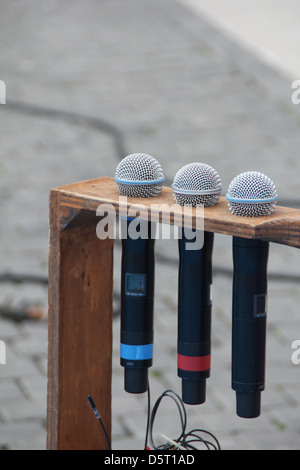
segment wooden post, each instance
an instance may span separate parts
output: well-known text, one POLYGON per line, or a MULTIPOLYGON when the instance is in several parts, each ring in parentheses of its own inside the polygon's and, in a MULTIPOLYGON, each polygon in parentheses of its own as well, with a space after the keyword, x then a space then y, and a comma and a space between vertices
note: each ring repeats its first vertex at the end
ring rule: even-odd
MULTIPOLYGON (((100 240, 96 233, 96 227, 99 220, 96 213, 97 207, 101 204, 110 204, 119 214, 121 204, 124 209, 131 207, 139 211, 141 217, 149 219, 150 210, 158 221, 167 213, 171 225, 181 220, 182 208, 175 204, 171 188, 164 187, 159 197, 153 198, 128 198, 121 201, 113 178, 105 177, 76 183, 53 189, 50 194, 49 298, 48 394, 48 426, 47 449, 107 449, 107 442, 99 424, 88 403, 87 396, 91 395, 100 413, 109 436, 111 432, 111 385, 112 363, 112 306, 113 284, 113 239, 100 240)), ((251 218, 234 216, 229 211, 225 198, 221 197, 217 205, 204 210, 204 230, 217 233, 248 238, 256 238, 300 248, 300 210, 277 206, 271 216, 251 218)), ((195 226, 197 215, 193 208, 191 226, 195 226)))
POLYGON ((99 220, 94 212, 77 209, 61 204, 59 191, 52 191, 50 201, 50 242, 49 265, 49 336, 48 359, 48 430, 47 445, 48 449, 68 450, 92 449, 106 449, 107 445, 102 429, 88 402, 87 396, 91 395, 97 407, 109 435, 111 431, 111 392, 112 326, 113 250, 113 240, 99 240, 96 235, 96 224, 99 220))

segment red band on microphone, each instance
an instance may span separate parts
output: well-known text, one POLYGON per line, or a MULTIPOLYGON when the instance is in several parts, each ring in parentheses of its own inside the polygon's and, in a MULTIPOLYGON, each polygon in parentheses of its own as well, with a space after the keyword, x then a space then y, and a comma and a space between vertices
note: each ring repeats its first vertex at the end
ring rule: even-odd
POLYGON ((190 371, 201 371, 208 370, 210 369, 211 361, 211 355, 201 356, 197 357, 193 356, 189 356, 178 354, 178 358, 177 362, 178 368, 183 370, 190 371))

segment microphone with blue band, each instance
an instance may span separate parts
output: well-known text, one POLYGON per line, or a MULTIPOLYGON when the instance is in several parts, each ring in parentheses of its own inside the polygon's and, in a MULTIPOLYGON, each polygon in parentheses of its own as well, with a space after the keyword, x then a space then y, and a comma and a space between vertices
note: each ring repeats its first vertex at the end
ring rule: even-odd
POLYGON ((139 153, 129 155, 121 160, 116 169, 114 180, 116 181, 117 188, 121 195, 129 197, 154 197, 159 195, 162 189, 162 183, 166 180, 160 164, 156 159, 149 155, 140 153, 139 153))
MULTIPOLYGON (((232 388, 236 393, 236 411, 238 416, 245 418, 257 418, 261 412, 261 393, 265 387, 266 324, 267 318, 267 268, 269 252, 269 242, 257 239, 247 239, 239 237, 233 237, 233 263, 234 267, 233 282, 232 317, 232 388)), ((260 172, 250 171, 238 175, 231 183, 226 196, 230 210, 235 216, 253 217, 270 216, 274 210, 278 197, 274 183, 266 176, 260 172)))
MULTIPOLYGON (((155 185, 160 184, 165 181, 165 178, 161 178, 156 180, 146 181, 133 181, 129 180, 121 179, 115 177, 114 179, 116 182, 117 183, 123 185, 136 185, 140 186, 155 185)), ((141 195, 140 197, 142 197, 141 195)))
MULTIPOLYGON (((147 224, 149 237, 146 239, 131 239, 130 237, 122 239, 122 266, 121 297, 121 322, 120 345, 120 363, 124 368, 124 387, 127 392, 132 393, 143 393, 147 391, 148 383, 148 368, 152 366, 153 354, 153 314, 154 292, 154 269, 155 265, 154 252, 154 244, 155 240, 151 238, 151 223, 146 221, 141 223, 147 224)), ((131 221, 130 219, 126 221, 126 227, 128 228, 131 221)))
POLYGON ((132 360, 132 361, 137 360, 145 360, 152 359, 153 357, 153 343, 142 345, 132 345, 120 343, 120 357, 129 361, 132 360))
MULTIPOLYGON (((212 300, 211 296, 212 278, 212 258, 214 234, 205 230, 203 236, 204 243, 196 249, 190 249, 191 239, 194 232, 196 238, 196 232, 191 229, 184 227, 181 231, 179 239, 178 314, 177 349, 177 371, 182 383, 182 399, 184 403, 193 405, 205 403, 206 397, 206 379, 210 376, 211 354, 211 320, 212 300)), ((179 170, 175 176, 172 188, 175 201, 182 206, 190 206, 195 207, 201 205, 205 207, 214 206, 219 200, 222 187, 219 175, 212 167, 203 163, 197 162, 186 165, 179 170)))
MULTIPOLYGON (((150 236, 154 232, 151 221, 140 221, 140 236, 131 238, 129 229, 132 219, 128 218, 121 221, 122 239, 121 293, 120 357, 120 363, 124 368, 124 389, 129 393, 137 394, 146 392, 148 388, 148 369, 152 366, 153 358, 153 344, 154 336, 153 319, 155 264, 155 240, 150 236)), ((130 197, 153 197, 159 195, 162 188, 162 183, 165 179, 160 165, 154 158, 146 154, 133 154, 124 158, 119 164, 116 171, 115 180, 120 194, 130 197)))

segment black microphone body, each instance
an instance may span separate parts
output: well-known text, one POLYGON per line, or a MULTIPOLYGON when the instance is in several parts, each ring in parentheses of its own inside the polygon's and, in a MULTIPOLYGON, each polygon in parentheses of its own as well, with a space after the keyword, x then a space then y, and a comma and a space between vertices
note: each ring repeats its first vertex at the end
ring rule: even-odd
POLYGON ((238 417, 253 418, 260 416, 261 400, 261 393, 264 389, 265 383, 265 361, 267 306, 267 269, 269 250, 269 242, 237 237, 233 237, 233 257, 234 269, 233 284, 232 339, 232 387, 236 392, 236 409, 238 417))
POLYGON ((211 351, 211 313, 212 257, 214 234, 209 232, 204 232, 204 243, 202 248, 197 250, 187 249, 190 237, 186 238, 185 233, 186 229, 182 229, 182 235, 179 239, 179 278, 178 309, 178 339, 177 343, 178 363, 178 375, 182 380, 182 400, 188 404, 200 404, 205 402, 206 390, 206 380, 210 375, 211 351))
MULTIPOLYGON (((151 236, 151 222, 140 222, 147 225, 148 234, 147 238, 141 238, 133 239, 127 234, 127 238, 122 238, 122 257, 121 306, 121 327, 120 336, 121 344, 120 363, 125 368, 124 379, 124 387, 127 392, 132 393, 143 393, 147 391, 148 385, 148 368, 152 365, 153 351, 153 315, 154 293, 154 275, 155 261, 154 244, 155 240, 151 236)), ((127 225, 127 232, 131 220, 123 220, 127 225)))

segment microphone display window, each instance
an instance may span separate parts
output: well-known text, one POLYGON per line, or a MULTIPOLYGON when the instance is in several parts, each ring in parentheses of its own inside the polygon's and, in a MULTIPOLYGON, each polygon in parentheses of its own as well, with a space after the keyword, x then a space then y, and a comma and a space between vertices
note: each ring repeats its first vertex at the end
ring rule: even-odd
POLYGON ((267 294, 258 294, 260 295, 255 295, 254 300, 254 317, 265 317, 267 314, 267 294))
POLYGON ((207 293, 207 305, 212 305, 212 296, 213 298, 212 289, 212 283, 210 283, 207 287, 208 292, 207 293))
POLYGON ((146 274, 138 274, 126 273, 125 278, 125 295, 131 296, 140 297, 146 296, 147 291, 146 293, 147 288, 146 284, 147 278, 146 274))

